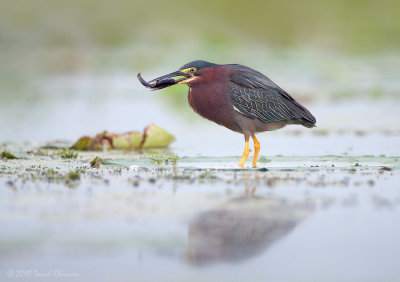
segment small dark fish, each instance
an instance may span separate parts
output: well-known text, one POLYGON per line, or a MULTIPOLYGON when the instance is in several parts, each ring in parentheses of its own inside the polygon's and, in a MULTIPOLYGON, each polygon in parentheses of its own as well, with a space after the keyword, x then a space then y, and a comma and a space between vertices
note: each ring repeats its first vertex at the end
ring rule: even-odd
POLYGON ((148 82, 143 79, 140 73, 137 76, 138 80, 140 81, 143 86, 156 90, 162 89, 172 85, 176 84, 176 80, 172 78, 167 78, 159 80, 153 81, 148 82))
POLYGON ((147 87, 151 87, 149 83, 142 78, 141 73, 138 73, 137 76, 138 80, 140 81, 143 86, 147 87))

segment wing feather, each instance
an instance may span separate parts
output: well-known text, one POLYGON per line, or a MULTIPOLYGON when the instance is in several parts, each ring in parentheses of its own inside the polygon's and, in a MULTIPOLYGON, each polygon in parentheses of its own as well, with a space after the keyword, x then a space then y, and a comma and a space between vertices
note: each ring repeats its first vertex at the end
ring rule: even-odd
POLYGON ((302 122, 307 126, 313 126, 316 121, 314 117, 306 108, 301 105, 286 92, 278 86, 267 77, 260 73, 250 68, 240 65, 229 65, 235 69, 230 77, 229 90, 231 94, 231 100, 236 110, 247 117, 254 119, 256 118, 264 122, 283 121, 290 121, 294 120, 302 122))

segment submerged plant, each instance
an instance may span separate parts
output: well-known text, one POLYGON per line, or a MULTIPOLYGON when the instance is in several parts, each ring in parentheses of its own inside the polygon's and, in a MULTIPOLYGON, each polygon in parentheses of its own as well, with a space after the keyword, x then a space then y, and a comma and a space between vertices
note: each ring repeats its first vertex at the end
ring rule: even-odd
POLYGON ((259 157, 258 161, 262 163, 267 163, 271 162, 271 160, 264 156, 260 156, 262 157, 259 157))
POLYGON ((78 170, 74 170, 76 171, 70 171, 67 176, 66 179, 69 180, 73 181, 78 180, 80 180, 80 171, 78 170))
POLYGON ((72 159, 70 158, 76 159, 78 155, 78 153, 75 153, 73 150, 69 149, 64 149, 62 153, 61 154, 61 158, 68 159, 72 159))
POLYGON ((155 154, 150 157, 151 162, 157 165, 170 164, 176 164, 179 159, 178 155, 174 154, 170 153, 172 154, 162 155, 164 154, 155 154))

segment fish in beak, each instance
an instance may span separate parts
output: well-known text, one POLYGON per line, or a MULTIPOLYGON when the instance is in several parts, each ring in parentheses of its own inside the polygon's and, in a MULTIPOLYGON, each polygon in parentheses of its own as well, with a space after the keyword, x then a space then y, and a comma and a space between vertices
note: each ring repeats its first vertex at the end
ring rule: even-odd
POLYGON ((137 76, 138 80, 140 81, 142 85, 153 90, 158 90, 178 84, 184 83, 188 81, 191 81, 195 76, 192 68, 188 68, 188 69, 179 70, 166 75, 164 75, 147 82, 142 77, 140 72, 137 76))

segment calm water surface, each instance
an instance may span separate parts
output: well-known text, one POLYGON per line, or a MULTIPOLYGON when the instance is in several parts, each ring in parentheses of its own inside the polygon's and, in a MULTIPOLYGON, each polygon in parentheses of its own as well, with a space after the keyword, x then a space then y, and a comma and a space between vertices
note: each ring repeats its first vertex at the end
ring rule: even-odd
MULTIPOLYGON (((296 162, 264 163, 263 167, 291 167, 291 170, 278 169, 265 172, 213 171, 198 171, 185 180, 167 177, 175 170, 169 170, 159 175, 152 170, 120 169, 111 167, 95 176, 84 176, 77 186, 69 188, 63 184, 28 178, 24 180, 5 174, 0 175, 0 281, 19 281, 33 279, 37 281, 61 280, 70 281, 279 281, 400 281, 400 227, 400 176, 398 167, 390 171, 379 170, 380 164, 362 164, 362 169, 350 170, 354 163, 346 163, 347 170, 328 169, 325 164, 309 162, 306 156, 342 155, 349 156, 372 155, 400 156, 399 118, 397 105, 391 101, 325 102, 306 103, 318 120, 318 130, 328 131, 320 135, 311 134, 309 130, 291 127, 279 132, 260 134, 261 156, 305 156, 296 162), (292 169, 298 167, 308 167, 313 164, 323 166, 313 171, 292 169)), ((97 133, 105 129, 117 132, 142 129, 151 122, 157 123, 176 135, 177 139, 170 150, 182 157, 219 157, 236 156, 238 161, 243 148, 243 137, 199 118, 189 111, 179 111, 160 97, 163 93, 148 92, 134 85, 135 78, 122 78, 104 82, 103 87, 94 87, 92 82, 76 81, 69 84, 67 80, 48 85, 40 95, 24 95, 6 104, 0 104, 0 118, 6 126, 2 128, 0 141, 41 143, 57 139, 72 141, 82 135, 97 133)), ((212 162, 196 166, 202 168, 235 168, 236 162, 212 162)), ((11 163, 0 161, 2 171, 11 163)), ((20 167, 29 175, 31 166, 20 167)), ((60 160, 61 168, 69 164, 60 160)))

